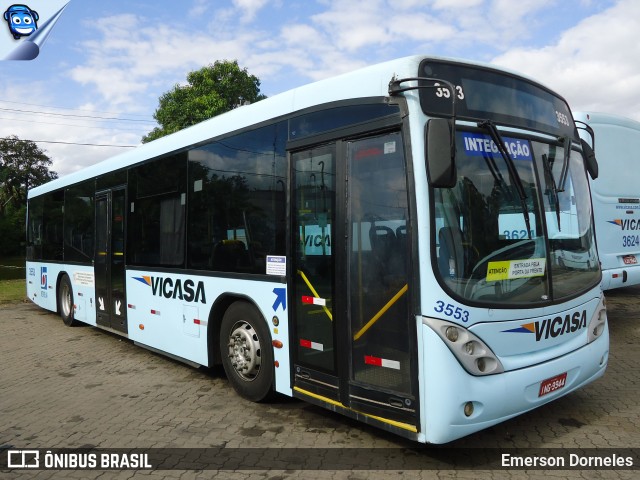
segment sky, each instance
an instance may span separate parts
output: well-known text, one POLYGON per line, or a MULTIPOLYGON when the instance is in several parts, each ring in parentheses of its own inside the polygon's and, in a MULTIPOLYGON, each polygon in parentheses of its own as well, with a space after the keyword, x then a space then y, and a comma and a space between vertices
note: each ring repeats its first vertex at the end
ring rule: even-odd
MULTIPOLYGON (((219 60, 237 60, 240 66, 261 80, 261 92, 268 96, 371 64, 415 54, 445 56, 491 63, 526 74, 565 96, 572 109, 619 114, 640 121, 640 0, 352 0, 70 0, 34 60, 0 60, 0 138, 12 135, 37 142, 53 162, 52 169, 63 176, 140 144, 140 139, 156 125, 153 117, 160 95, 185 82, 187 73, 219 60)), ((2 20, 0 34, 10 38, 7 24, 2 20)), ((0 0, 2 11, 15 2, 0 0)))

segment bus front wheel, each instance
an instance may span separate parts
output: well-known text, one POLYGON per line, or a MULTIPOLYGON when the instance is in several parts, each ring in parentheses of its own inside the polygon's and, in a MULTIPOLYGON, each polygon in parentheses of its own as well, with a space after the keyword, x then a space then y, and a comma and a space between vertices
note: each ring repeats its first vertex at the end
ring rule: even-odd
POLYGON ((58 303, 61 317, 66 326, 75 326, 77 323, 74 317, 75 312, 74 303, 74 298, 73 289, 69 277, 65 274, 61 279, 58 291, 58 303))
POLYGON ((266 323, 256 308, 245 302, 234 302, 227 310, 222 319, 220 335, 220 350, 225 373, 236 392, 244 398, 256 402, 264 401, 269 399, 273 396, 274 363, 271 339, 266 323))

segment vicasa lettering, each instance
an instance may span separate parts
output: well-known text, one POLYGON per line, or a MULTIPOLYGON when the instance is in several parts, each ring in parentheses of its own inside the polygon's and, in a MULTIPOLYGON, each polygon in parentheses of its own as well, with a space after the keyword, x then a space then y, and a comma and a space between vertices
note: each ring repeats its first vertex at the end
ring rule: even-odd
POLYGON ((132 278, 150 287, 154 296, 162 296, 166 298, 177 299, 189 302, 195 302, 206 303, 206 299, 204 285, 203 281, 198 281, 196 285, 194 280, 188 279, 183 281, 180 279, 173 279, 169 277, 163 277, 144 276, 132 278))
POLYGON ((640 230, 640 220, 634 219, 616 219, 612 221, 607 222, 619 226, 623 230, 640 230))
POLYGON ((332 244, 331 233, 331 224, 325 224, 324 226, 308 224, 300 228, 300 234, 299 238, 300 246, 304 251, 306 255, 331 255, 331 248, 332 244))
POLYGON ((587 327, 587 315, 586 310, 569 313, 564 316, 557 316, 553 318, 548 318, 543 320, 521 325, 520 327, 502 331, 505 333, 531 333, 535 334, 536 342, 575 332, 587 327))
POLYGON ((331 238, 329 235, 325 235, 323 240, 322 235, 309 235, 304 238, 304 243, 305 247, 319 247, 323 245, 330 247, 331 245, 331 238))

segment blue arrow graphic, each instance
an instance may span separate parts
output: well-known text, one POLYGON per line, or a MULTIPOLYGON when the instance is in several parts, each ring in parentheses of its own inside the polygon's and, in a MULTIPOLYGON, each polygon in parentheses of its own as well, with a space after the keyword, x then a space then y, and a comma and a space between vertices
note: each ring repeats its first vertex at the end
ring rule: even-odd
POLYGON ((274 288, 272 292, 276 295, 276 299, 274 303, 272 309, 273 307, 274 313, 278 308, 281 304, 284 312, 286 309, 286 288, 274 288))

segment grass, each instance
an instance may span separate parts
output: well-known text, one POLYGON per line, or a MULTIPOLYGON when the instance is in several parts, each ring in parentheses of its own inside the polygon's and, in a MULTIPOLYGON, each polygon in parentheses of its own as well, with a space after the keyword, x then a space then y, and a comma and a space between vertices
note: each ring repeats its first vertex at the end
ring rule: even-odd
POLYGON ((0 280, 0 305, 11 303, 18 303, 26 300, 26 287, 24 279, 17 279, 13 280, 0 280))

